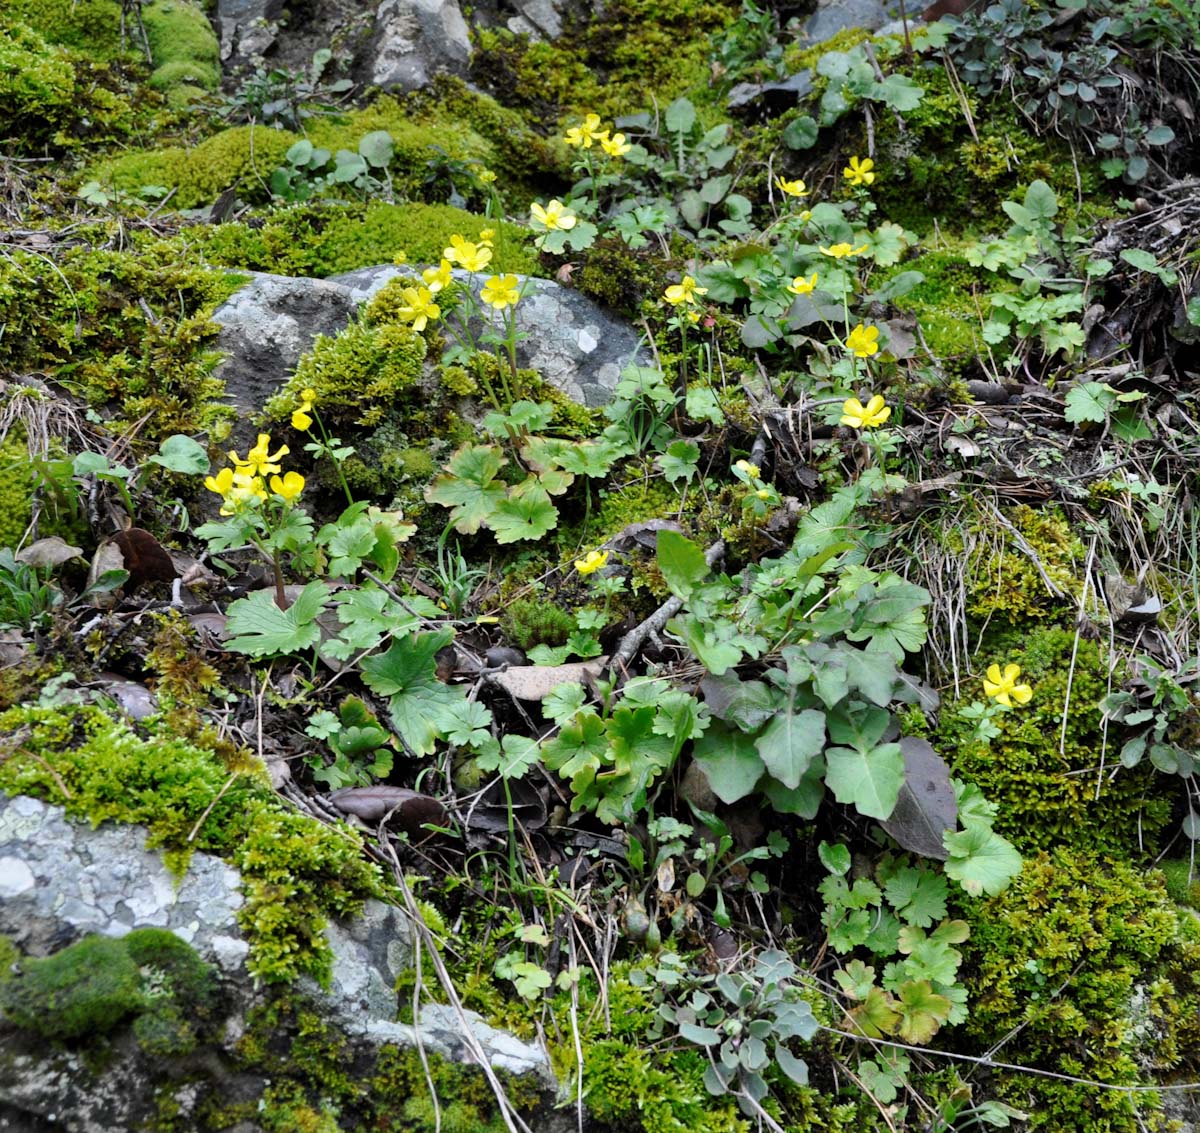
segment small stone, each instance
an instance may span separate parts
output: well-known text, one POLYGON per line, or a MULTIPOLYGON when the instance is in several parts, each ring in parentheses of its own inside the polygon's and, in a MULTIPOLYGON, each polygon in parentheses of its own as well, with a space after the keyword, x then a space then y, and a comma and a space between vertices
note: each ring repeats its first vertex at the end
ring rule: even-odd
POLYGON ((34 875, 28 864, 23 859, 12 857, 2 857, 0 861, 0 898, 11 898, 32 889, 36 883, 34 875))

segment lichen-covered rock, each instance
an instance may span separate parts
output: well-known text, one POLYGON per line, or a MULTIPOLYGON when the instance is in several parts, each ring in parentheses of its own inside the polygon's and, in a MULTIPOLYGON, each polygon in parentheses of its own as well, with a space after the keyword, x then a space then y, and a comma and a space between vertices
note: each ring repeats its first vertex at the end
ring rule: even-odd
POLYGON ((369 83, 385 89, 413 91, 426 87, 434 75, 445 72, 465 74, 470 63, 471 47, 468 29, 456 0, 381 0, 376 13, 375 32, 364 67, 364 76, 369 83))

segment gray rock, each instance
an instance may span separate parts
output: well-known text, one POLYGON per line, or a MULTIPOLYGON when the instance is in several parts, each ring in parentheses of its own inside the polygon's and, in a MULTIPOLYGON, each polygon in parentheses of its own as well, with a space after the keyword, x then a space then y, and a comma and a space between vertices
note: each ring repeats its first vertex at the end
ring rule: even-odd
POLYGON ((804 24, 803 34, 812 43, 822 43, 846 29, 863 28, 873 31, 883 26, 891 17, 887 8, 877 0, 830 0, 819 4, 816 10, 804 24))
POLYGON ((802 71, 789 76, 785 80, 760 83, 740 83, 733 87, 727 97, 727 106, 732 110, 739 110, 749 106, 761 103, 764 109, 781 110, 793 106, 813 89, 812 72, 802 71))
MULTIPOLYGON (((652 358, 642 349, 641 336, 580 293, 550 280, 518 276, 525 293, 515 309, 517 329, 528 337, 517 345, 519 366, 537 370, 544 380, 588 407, 605 406, 611 399, 622 369, 632 360, 648 365, 652 358)), ((388 282, 400 275, 417 278, 419 270, 409 266, 382 265, 336 276, 328 280, 346 286, 360 302, 366 302, 388 282)), ((454 275, 459 282, 472 281, 477 298, 488 276, 474 276, 456 269, 454 275)))
POLYGON ((558 5, 552 0, 515 0, 515 6, 521 14, 507 21, 511 30, 530 34, 532 38, 558 39, 562 32, 562 20, 558 5), (516 28, 514 24, 522 25, 516 28))
POLYGON ((365 63, 365 75, 369 83, 387 89, 413 91, 425 87, 436 73, 447 72, 465 75, 472 56, 468 29, 456 0, 381 0, 376 13, 375 30, 365 63))
POLYGON ((237 56, 248 58, 262 55, 275 43, 277 22, 283 14, 283 0, 217 0, 215 19, 220 41, 221 57, 224 62, 237 56))
MULTIPOLYGON (((260 1097, 267 1082, 238 1070, 233 1046, 247 1030, 247 1013, 262 997, 245 967, 248 948, 236 920, 243 902, 238 872, 216 857, 197 852, 182 879, 171 876, 158 853, 147 849, 145 829, 104 824, 95 829, 68 821, 62 809, 31 798, 0 796, 0 930, 28 954, 47 955, 92 932, 118 937, 144 926, 165 927, 189 943, 220 972, 221 1016, 226 1019, 222 1040, 203 1055, 207 1085, 224 1103, 260 1097)), ((110 1056, 100 1065, 80 1054, 19 1031, 0 1023, 0 1128, 40 1129, 42 1125, 75 1133, 119 1133, 142 1126, 153 1114, 163 1068, 124 1030, 113 1032, 110 1056)), ((302 980, 296 990, 339 1036, 346 1037, 351 1057, 368 1064, 386 1044, 416 1045, 415 1027, 397 1023, 396 979, 412 964, 408 919, 402 910, 371 900, 360 917, 326 930, 333 955, 333 977, 328 991, 302 980)), ((494 1067, 520 1074, 533 1074, 547 1093, 557 1087, 545 1053, 468 1015, 466 1023, 494 1067)), ((418 1017, 423 1048, 450 1060, 473 1060, 463 1023, 451 1009, 428 1003, 418 1017)), ((169 1084, 183 1119, 203 1098, 199 1086, 169 1084)))

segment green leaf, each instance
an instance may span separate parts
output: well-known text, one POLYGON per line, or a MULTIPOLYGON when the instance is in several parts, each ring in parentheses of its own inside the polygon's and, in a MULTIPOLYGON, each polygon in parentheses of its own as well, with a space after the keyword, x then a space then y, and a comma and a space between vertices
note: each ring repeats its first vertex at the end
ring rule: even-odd
POLYGON ((948 887, 945 877, 927 869, 902 867, 885 884, 884 889, 886 897, 896 911, 907 923, 926 928, 945 916, 948 887))
POLYGON ((866 993, 862 1003, 850 1011, 850 1015, 862 1033, 871 1038, 880 1038, 895 1032, 900 1016, 896 1010, 891 996, 878 987, 871 987, 866 993))
POLYGON ((894 73, 889 75, 880 83, 875 83, 871 93, 872 98, 884 102, 893 110, 903 113, 917 109, 924 95, 924 89, 908 76, 894 73))
POLYGON ((1154 274, 1159 272, 1159 265, 1155 256, 1149 251, 1139 248, 1124 248, 1120 253, 1120 259, 1141 270, 1154 274))
POLYGON ((508 498, 497 503, 488 520, 499 544, 507 544, 521 540, 540 539, 557 526, 558 512, 543 490, 528 491, 518 498, 508 498))
POLYGON ((397 638, 385 653, 364 659, 360 667, 364 682, 374 691, 389 698, 392 722, 407 745, 417 755, 431 754, 444 729, 456 727, 458 703, 464 699, 463 690, 449 687, 436 678, 435 654, 453 639, 453 632, 447 629, 433 633, 420 633, 397 638))
POLYGON ((905 1041, 919 1044, 928 1043, 948 1017, 952 1006, 947 998, 934 992, 929 982, 923 980, 907 983, 900 988, 898 998, 900 1020, 899 1033, 905 1041))
POLYGON ((713 792, 724 803, 731 804, 751 794, 762 776, 765 765, 756 750, 753 737, 715 723, 694 745, 694 760, 704 773, 713 792))
POLYGON ((808 149, 815 145, 819 136, 819 128, 815 119, 807 115, 803 115, 792 120, 783 130, 781 138, 785 145, 794 150, 808 149))
POLYGON ((481 770, 497 772, 504 779, 523 778, 537 762, 540 754, 540 745, 536 739, 512 734, 508 734, 502 738, 500 746, 496 750, 480 756, 475 760, 481 770))
POLYGON ((863 815, 881 820, 888 818, 894 810, 904 778, 904 765, 900 747, 893 742, 865 751, 842 747, 831 747, 826 753, 826 784, 840 804, 853 804, 863 815))
POLYGON ((792 814, 809 821, 817 815, 824 796, 824 784, 825 764, 823 758, 819 757, 813 761, 797 788, 790 790, 774 779, 768 779, 763 785, 762 790, 775 811, 782 814, 792 814))
POLYGON ((559 773, 563 778, 572 779, 586 770, 599 771, 609 753, 605 722, 597 714, 580 712, 571 723, 563 726, 556 737, 544 746, 541 756, 546 767, 559 773))
POLYGON ((434 678, 436 667, 435 654, 453 640, 454 634, 449 628, 435 632, 406 635, 396 638, 386 652, 367 658, 361 662, 360 668, 364 682, 373 691, 385 697, 412 691, 434 678))
POLYGON ((852 863, 849 849, 844 844, 831 844, 823 841, 818 844, 818 857, 828 872, 836 876, 844 876, 849 872, 852 863))
POLYGON ((550 987, 552 982, 550 974, 539 965, 525 961, 518 961, 511 966, 511 979, 518 994, 523 998, 531 1000, 538 998, 542 992, 550 987))
POLYGON ((1102 423, 1106 420, 1109 408, 1117 401, 1117 392, 1110 386, 1104 383, 1091 381, 1074 385, 1065 396, 1065 417, 1068 422, 1078 424, 1084 421, 1102 423))
POLYGON ((710 569, 703 550, 696 544, 677 532, 666 529, 657 531, 656 551, 657 563, 672 593, 676 596, 685 600, 690 597, 694 589, 709 573, 710 569))
POLYGON ((668 130, 674 133, 683 133, 691 130, 696 122, 696 112, 692 103, 685 97, 680 97, 671 103, 668 107, 665 114, 665 124, 668 130))
POLYGON ((476 533, 506 495, 505 485, 495 482, 496 475, 507 462, 497 446, 466 444, 451 457, 444 474, 437 477, 425 490, 425 500, 452 508, 451 521, 459 533, 470 534, 476 533))
POLYGON ((786 788, 796 788, 815 757, 821 753, 826 742, 825 713, 815 709, 804 709, 798 712, 782 712, 771 721, 755 741, 756 750, 770 774, 786 788))
POLYGON ((1034 218, 1048 220, 1054 217, 1058 211, 1058 204, 1056 196, 1052 188, 1045 182, 1039 179, 1031 183, 1026 193, 1024 201, 1024 207, 1034 218))
POLYGON ((161 441, 159 453, 148 458, 149 462, 157 464, 173 472, 191 475, 202 475, 208 473, 210 464, 205 448, 192 438, 181 434, 174 434, 161 441))
POLYGON ((701 453, 698 445, 691 441, 679 440, 669 445, 665 453, 660 454, 655 461, 667 480, 673 482, 680 479, 689 480, 696 474, 701 453))
POLYGON ((323 582, 315 581, 308 584, 287 610, 280 610, 276 604, 274 590, 261 590, 230 604, 227 611, 227 632, 233 636, 225 643, 227 649, 255 656, 297 652, 317 644, 320 638, 320 629, 315 623, 331 592, 323 582))
POLYGON ((393 138, 386 130, 378 130, 367 133, 360 139, 357 147, 359 155, 371 166, 376 169, 386 169, 392 160, 393 152, 393 138))
POLYGON ((964 830, 960 832, 946 832, 944 836, 945 847, 950 855, 944 866, 946 875, 958 882, 967 893, 973 896, 997 896, 1021 870, 1022 860, 1014 846, 992 830, 990 823, 965 817, 960 809, 964 830))

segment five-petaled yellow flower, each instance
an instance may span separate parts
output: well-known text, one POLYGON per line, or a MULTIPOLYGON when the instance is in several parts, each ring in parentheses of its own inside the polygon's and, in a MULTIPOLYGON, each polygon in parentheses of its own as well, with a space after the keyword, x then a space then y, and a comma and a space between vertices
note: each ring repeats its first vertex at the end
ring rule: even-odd
POLYGON ((838 423, 860 429, 871 429, 882 425, 890 418, 891 408, 887 407, 882 396, 874 395, 869 400, 865 408, 857 398, 847 399, 843 405, 843 415, 838 423))
POLYGON ((876 175, 873 171, 874 163, 871 158, 860 159, 856 156, 850 158, 849 165, 843 170, 843 174, 850 183, 855 186, 870 185, 874 182, 876 175))
POLYGON ((804 295, 812 293, 816 288, 818 280, 818 274, 814 272, 807 278, 801 276, 795 277, 786 290, 797 295, 804 295))
POLYGON ((516 305, 520 297, 519 286, 516 276, 512 274, 496 275, 489 278, 481 292, 481 296, 484 302, 497 310, 503 310, 507 307, 516 305))
POLYGON ((433 300, 433 295, 430 289, 424 286, 404 288, 401 294, 405 305, 398 309, 397 314, 403 321, 411 323, 414 330, 418 332, 424 330, 430 320, 437 320, 440 316, 440 308, 433 300))
POLYGON ((479 243, 487 247, 492 247, 496 231, 492 228, 484 228, 479 235, 479 243))
POLYGON ((680 284, 668 286, 663 294, 667 303, 676 306, 687 304, 699 304, 699 300, 695 297, 707 294, 707 289, 698 286, 695 279, 689 275, 685 275, 680 284))
POLYGON ((452 280, 452 263, 444 257, 437 268, 431 267, 422 270, 422 279, 431 294, 435 294, 450 284, 452 280))
POLYGON ((294 501, 304 489, 305 479, 302 475, 294 471, 288 471, 282 479, 278 476, 271 476, 269 483, 272 491, 290 503, 294 501))
POLYGON ((243 469, 237 471, 228 467, 222 469, 215 477, 210 476, 205 479, 205 486, 222 497, 221 515, 230 516, 250 504, 266 498, 266 493, 262 487, 262 479, 243 469))
POLYGON ((478 272, 484 270, 492 259, 492 249, 484 244, 478 244, 466 240, 460 235, 453 235, 450 239, 450 246, 444 249, 443 256, 452 263, 457 263, 468 272, 478 272))
POLYGON ((591 575, 605 566, 609 557, 609 551, 590 551, 585 558, 574 561, 574 568, 580 575, 591 575))
POLYGON ((574 212, 557 199, 553 199, 544 207, 536 202, 532 204, 530 209, 532 218, 547 230, 569 230, 575 226, 577 218, 574 212))
POLYGON ((867 250, 868 245, 864 243, 855 248, 850 243, 841 242, 828 247, 819 245, 819 249, 822 253, 837 259, 860 255, 867 250))
POLYGON ((740 471, 750 480, 756 480, 760 478, 761 473, 759 467, 744 459, 736 461, 734 468, 740 471))
POLYGON ((269 434, 258 434, 256 445, 248 451, 246 459, 241 459, 234 450, 228 453, 229 459, 238 469, 246 471, 247 475, 260 477, 281 471, 281 467, 277 462, 290 452, 289 446, 283 445, 273 454, 269 454, 270 440, 269 434))
POLYGON ((1032 690, 1029 685, 1015 683, 1021 672, 1020 667, 1012 662, 1004 666, 1003 673, 997 663, 989 667, 983 682, 985 694, 1008 708, 1012 708, 1014 699, 1019 706, 1028 703, 1032 697, 1032 690))
POLYGON ((874 326, 865 326, 860 323, 851 330, 846 339, 846 348, 859 358, 866 358, 878 352, 879 328, 874 326))
POLYGON ((628 143, 625 134, 617 132, 610 137, 604 137, 600 138, 600 144, 605 153, 614 158, 622 157, 631 150, 632 146, 628 143))
POLYGON ((807 187, 805 183, 802 179, 788 180, 780 176, 775 178, 775 183, 782 193, 788 196, 800 198, 808 195, 807 187))
POLYGON ((593 141, 601 141, 608 136, 608 131, 601 129, 601 117, 597 114, 591 113, 586 115, 584 121, 580 126, 568 129, 565 138, 567 144, 576 147, 591 148, 593 141))

